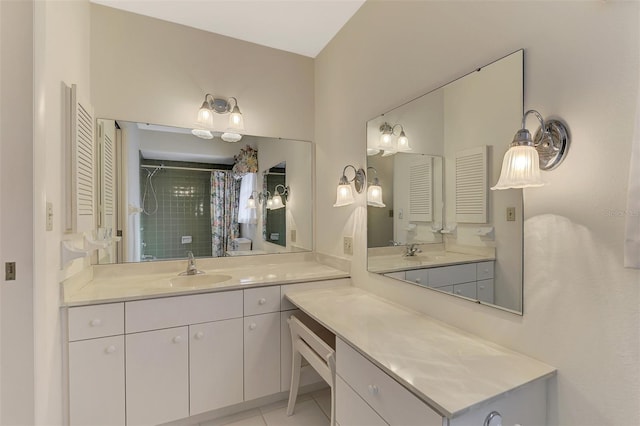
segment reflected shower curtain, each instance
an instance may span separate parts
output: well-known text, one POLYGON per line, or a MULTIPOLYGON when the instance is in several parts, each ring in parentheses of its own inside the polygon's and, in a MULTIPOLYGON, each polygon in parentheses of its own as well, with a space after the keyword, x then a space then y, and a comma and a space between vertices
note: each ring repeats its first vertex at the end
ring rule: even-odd
POLYGON ((235 179, 231 173, 226 171, 213 171, 211 174, 211 220, 212 242, 212 255, 215 257, 222 257, 231 243, 231 241, 239 236, 238 211, 240 187, 240 181, 235 179))

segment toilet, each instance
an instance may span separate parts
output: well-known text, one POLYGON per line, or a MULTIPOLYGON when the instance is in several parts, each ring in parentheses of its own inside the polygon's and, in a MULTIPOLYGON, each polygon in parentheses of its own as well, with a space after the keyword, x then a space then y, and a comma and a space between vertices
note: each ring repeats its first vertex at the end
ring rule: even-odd
POLYGON ((233 251, 250 251, 251 249, 252 244, 252 240, 248 238, 239 237, 241 238, 236 238, 232 240, 231 249, 233 251))

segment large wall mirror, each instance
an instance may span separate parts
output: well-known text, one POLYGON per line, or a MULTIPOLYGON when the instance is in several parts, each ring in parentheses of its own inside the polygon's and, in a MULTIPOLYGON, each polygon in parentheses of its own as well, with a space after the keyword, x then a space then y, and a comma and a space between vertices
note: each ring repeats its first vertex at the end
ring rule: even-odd
POLYGON ((312 250, 312 143, 303 141, 250 136, 246 135, 237 143, 224 142, 216 133, 211 140, 194 136, 189 129, 109 119, 97 119, 98 173, 98 233, 102 237, 118 236, 120 241, 103 250, 98 250, 97 262, 101 264, 182 259, 191 251, 196 257, 212 257, 285 253, 312 250))
POLYGON ((367 122, 368 179, 377 177, 383 190, 383 202, 367 208, 368 270, 428 288, 521 314, 523 303, 522 277, 523 251, 523 202, 521 190, 490 191, 499 176, 503 157, 515 132, 519 127, 523 112, 523 51, 519 50, 367 122), (406 139, 411 149, 405 150, 406 139))

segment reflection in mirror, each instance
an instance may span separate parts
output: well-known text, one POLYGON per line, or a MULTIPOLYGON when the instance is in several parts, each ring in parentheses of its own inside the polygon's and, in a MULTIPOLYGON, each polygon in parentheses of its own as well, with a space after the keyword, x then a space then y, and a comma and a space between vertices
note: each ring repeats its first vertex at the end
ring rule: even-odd
POLYGON ((187 129, 114 120, 99 119, 97 124, 99 216, 96 234, 98 239, 116 238, 118 242, 99 252, 98 263, 153 261, 185 258, 190 251, 197 257, 213 257, 278 253, 312 250, 312 188, 311 179, 312 145, 308 142, 260 137, 244 136, 241 143, 228 143, 216 138, 209 140, 197 138, 187 129), (264 185, 274 196, 277 185, 284 207, 273 211, 250 207, 250 197, 258 195, 264 185), (265 169, 262 164, 272 166, 265 169), (289 196, 284 195, 285 187, 289 196))
POLYGON ((498 178, 503 154, 507 150, 513 128, 518 126, 523 110, 523 51, 518 51, 371 120, 367 124, 368 167, 374 167, 382 187, 385 207, 368 206, 368 270, 419 285, 518 313, 522 313, 522 247, 523 243, 522 190, 488 191, 498 178))

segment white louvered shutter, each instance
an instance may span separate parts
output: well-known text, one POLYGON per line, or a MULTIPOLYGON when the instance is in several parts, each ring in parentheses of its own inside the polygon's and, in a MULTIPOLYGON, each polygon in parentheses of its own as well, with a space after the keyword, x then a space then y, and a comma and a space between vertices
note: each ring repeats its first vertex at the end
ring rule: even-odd
POLYGON ((455 203, 456 221, 460 223, 487 223, 488 207, 487 166, 487 145, 462 151, 456 153, 455 164, 455 203))
POLYGON ((420 158, 420 162, 409 165, 409 220, 413 222, 431 222, 433 219, 433 158, 425 156, 420 158))

